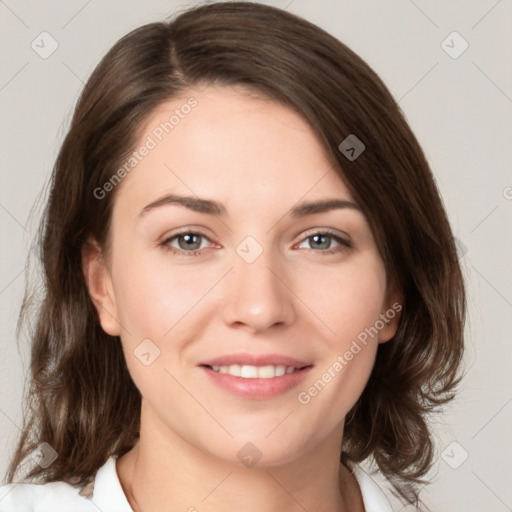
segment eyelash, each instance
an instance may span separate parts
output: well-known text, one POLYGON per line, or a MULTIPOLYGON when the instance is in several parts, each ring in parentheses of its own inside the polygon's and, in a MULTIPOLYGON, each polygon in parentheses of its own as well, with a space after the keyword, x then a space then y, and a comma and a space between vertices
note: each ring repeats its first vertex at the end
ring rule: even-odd
MULTIPOLYGON (((174 235, 161 242, 160 245, 164 250, 171 252, 176 255, 183 255, 187 257, 200 256, 204 249, 197 249, 189 251, 174 248, 168 244, 172 241, 180 236, 189 235, 194 235, 199 236, 208 240, 208 237, 202 233, 194 231, 186 231, 174 235)), ((309 249, 324 255, 329 255, 342 252, 344 250, 352 248, 352 244, 347 240, 344 239, 330 231, 319 231, 311 234, 302 239, 301 243, 306 240, 316 235, 326 235, 332 238, 340 244, 332 249, 322 250, 309 249)))

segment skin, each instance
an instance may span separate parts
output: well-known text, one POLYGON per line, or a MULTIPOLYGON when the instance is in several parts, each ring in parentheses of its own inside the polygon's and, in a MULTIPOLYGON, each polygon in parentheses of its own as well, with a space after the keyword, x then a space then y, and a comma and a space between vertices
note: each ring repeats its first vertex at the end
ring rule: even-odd
MULTIPOLYGON (((383 263, 365 216, 357 208, 344 208, 293 219, 287 212, 299 202, 333 198, 354 201, 345 185, 334 170, 309 125, 298 114, 281 104, 246 93, 242 89, 212 86, 201 92, 193 90, 158 107, 142 127, 139 147, 156 126, 193 95, 199 104, 129 173, 116 191, 112 220, 110 254, 104 259, 93 239, 83 250, 84 274, 104 331, 120 337, 129 371, 142 396, 140 443, 117 461, 117 474, 135 512, 187 510, 302 511, 364 511, 357 481, 339 460, 345 416, 363 391, 372 369, 378 344, 390 340, 396 332, 398 314, 306 405, 299 403, 297 393, 308 389, 350 346, 360 332, 374 323, 399 297, 388 284, 383 263), (197 365, 200 361, 236 352, 289 355, 314 365, 303 384, 271 399, 244 399, 217 388, 197 365), (145 206, 169 192, 218 200, 229 213, 224 217, 191 211, 182 205, 167 204, 138 215, 145 206), (203 250, 198 256, 175 255, 161 244, 175 234, 192 231, 204 233, 195 246, 203 250), (133 353, 143 339, 149 339, 160 349, 160 356, 147 367, 133 353), (246 262, 235 249, 250 234, 264 250, 253 263, 246 262), (253 443, 263 455, 254 467, 244 467, 236 454, 247 442, 253 443), (326 229, 351 242, 350 249, 330 237, 316 242, 309 237, 326 229), (340 248, 339 253, 322 254, 332 248, 340 248)), ((191 251, 179 236, 166 243, 176 250, 191 251)))

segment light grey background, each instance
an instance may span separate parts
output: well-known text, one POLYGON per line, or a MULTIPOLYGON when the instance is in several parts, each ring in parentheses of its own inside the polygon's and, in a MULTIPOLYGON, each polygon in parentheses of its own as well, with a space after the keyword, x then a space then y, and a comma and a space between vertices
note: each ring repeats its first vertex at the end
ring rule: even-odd
MULTIPOLYGON (((509 433, 512 416, 511 356, 510 337, 512 305, 511 247, 512 193, 512 70, 510 66, 512 5, 509 0, 450 1, 402 0, 387 1, 275 0, 272 4, 302 16, 329 31, 353 49, 374 68, 395 95, 425 151, 437 179, 457 238, 462 242, 461 258, 469 287, 468 374, 459 397, 442 417, 435 419, 439 440, 439 457, 432 472, 433 484, 422 492, 423 499, 437 512, 496 511, 512 510, 512 444, 509 433), (466 40, 470 47, 455 59, 466 40), (455 30, 462 36, 448 36, 455 30)), ((117 39, 142 23, 160 20, 179 8, 196 4, 174 0, 126 1, 75 0, 42 2, 14 0, 0 0, 0 106, 2 111, 0 213, 1 232, 0 267, 1 370, 0 434, 3 442, 0 457, 0 479, 4 475, 21 421, 21 399, 28 362, 27 341, 18 350, 13 332, 23 293, 25 260, 38 217, 29 218, 29 211, 48 177, 79 92, 95 65, 117 39), (40 33, 47 31, 59 46, 46 60, 30 47, 33 41, 43 51, 40 33)), ((49 38, 44 40, 44 52, 51 48, 49 38)), ((390 497, 396 511, 402 508, 390 497)))

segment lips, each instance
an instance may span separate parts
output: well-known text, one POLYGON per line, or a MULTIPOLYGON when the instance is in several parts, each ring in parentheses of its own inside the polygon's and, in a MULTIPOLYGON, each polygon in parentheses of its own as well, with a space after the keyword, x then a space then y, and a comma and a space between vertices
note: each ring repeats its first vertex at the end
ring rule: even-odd
POLYGON ((304 378, 313 365, 310 363, 286 356, 273 354, 266 355, 244 354, 231 354, 201 362, 199 366, 217 386, 240 397, 255 399, 267 399, 283 393, 297 386, 304 378))

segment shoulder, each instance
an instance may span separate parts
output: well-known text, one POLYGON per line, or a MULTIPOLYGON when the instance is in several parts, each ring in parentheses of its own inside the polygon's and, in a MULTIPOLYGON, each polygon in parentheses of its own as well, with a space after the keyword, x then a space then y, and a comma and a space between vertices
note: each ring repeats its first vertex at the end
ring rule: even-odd
POLYGON ((0 486, 0 512, 71 512, 99 512, 133 512, 126 499, 116 472, 116 458, 112 456, 107 461, 98 471, 94 480, 83 489, 61 481, 41 484, 31 483, 13 483, 0 486))
POLYGON ((14 483, 5 485, 0 488, 0 512, 58 512, 72 509, 77 512, 88 512, 93 510, 92 505, 87 498, 79 494, 80 489, 75 487, 65 482, 50 482, 45 484, 27 483, 14 483))
POLYGON ((353 474, 358 482, 366 512, 393 512, 393 509, 386 495, 383 490, 370 475, 358 464, 347 462, 347 466, 353 474))

